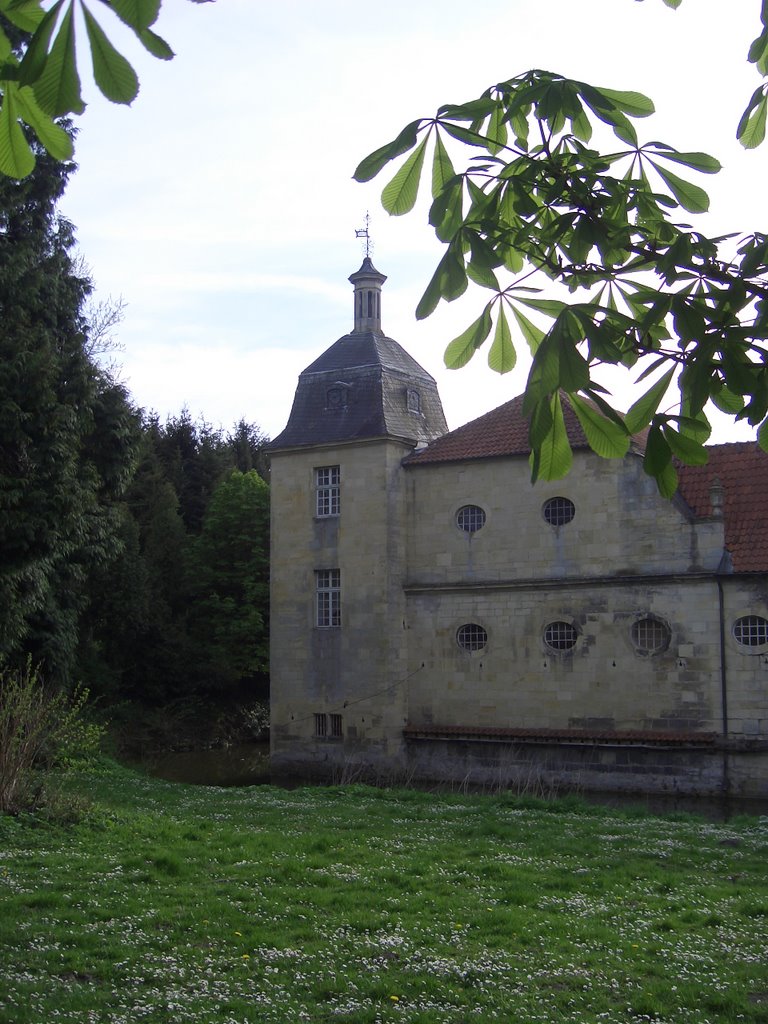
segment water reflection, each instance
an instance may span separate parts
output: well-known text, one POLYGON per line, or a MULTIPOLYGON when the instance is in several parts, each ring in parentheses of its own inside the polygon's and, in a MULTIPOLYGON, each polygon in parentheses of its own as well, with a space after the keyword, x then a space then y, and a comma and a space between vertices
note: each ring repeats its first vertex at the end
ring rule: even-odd
MULTIPOLYGON (((319 783, 315 780, 299 778, 276 778, 270 775, 268 743, 252 743, 208 750, 176 752, 156 755, 143 761, 141 767, 152 775, 169 781, 211 786, 228 787, 273 784, 286 788, 319 783)), ((669 815, 684 813, 694 814, 713 821, 724 821, 739 815, 768 816, 768 800, 748 800, 682 795, 599 792, 580 791, 577 795, 588 802, 623 811, 634 809, 652 814, 669 815)), ((491 793, 487 788, 433 784, 426 783, 421 787, 430 792, 460 792, 491 793)))
POLYGON ((254 743, 207 750, 174 752, 156 755, 144 761, 142 767, 153 776, 170 781, 211 786, 228 787, 270 783, 269 762, 269 743, 254 743))

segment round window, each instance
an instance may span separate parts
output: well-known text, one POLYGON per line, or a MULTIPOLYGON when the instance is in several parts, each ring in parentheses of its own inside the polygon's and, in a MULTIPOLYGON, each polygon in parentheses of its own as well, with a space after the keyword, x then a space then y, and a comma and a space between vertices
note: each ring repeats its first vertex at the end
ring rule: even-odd
POLYGON ((456 522, 459 529, 468 533, 478 532, 484 526, 486 519, 486 513, 482 508, 476 505, 465 505, 459 509, 456 515, 456 522))
POLYGON ((658 619, 649 616, 633 622, 631 629, 631 639, 637 653, 644 655, 652 655, 663 652, 669 645, 671 638, 671 630, 666 623, 658 619))
POLYGON ((734 638, 740 645, 748 647, 758 647, 768 643, 768 619, 757 615, 742 616, 734 622, 733 629, 734 638))
POLYGON ((571 522, 575 515, 575 504, 569 499, 561 496, 557 496, 550 499, 545 502, 542 508, 543 517, 547 523, 554 527, 558 527, 571 522))
POLYGON ((552 650, 558 652, 566 651, 572 649, 576 644, 578 636, 577 630, 571 623, 564 621, 555 621, 546 626, 544 632, 544 639, 547 646, 552 650))
POLYGON ((463 650, 472 651, 482 650, 487 645, 487 631, 481 626, 474 623, 469 623, 461 626, 457 631, 456 637, 458 646, 463 650))

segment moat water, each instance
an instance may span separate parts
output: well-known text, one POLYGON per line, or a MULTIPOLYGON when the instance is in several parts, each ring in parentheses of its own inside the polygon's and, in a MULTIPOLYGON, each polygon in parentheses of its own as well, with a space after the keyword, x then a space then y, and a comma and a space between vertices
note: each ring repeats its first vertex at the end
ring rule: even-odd
MULTIPOLYGON (((236 787, 260 785, 277 785, 290 788, 311 784, 318 785, 317 781, 298 778, 274 778, 270 772, 268 743, 250 743, 215 749, 166 753, 149 756, 141 762, 141 767, 153 776, 174 782, 220 787, 236 787)), ((588 802, 611 808, 626 810, 634 808, 657 814, 691 813, 716 821, 724 821, 739 815, 768 816, 768 798, 748 800, 674 795, 578 791, 578 796, 588 802)), ((431 792, 465 792, 488 793, 488 788, 426 784, 422 787, 431 792)))

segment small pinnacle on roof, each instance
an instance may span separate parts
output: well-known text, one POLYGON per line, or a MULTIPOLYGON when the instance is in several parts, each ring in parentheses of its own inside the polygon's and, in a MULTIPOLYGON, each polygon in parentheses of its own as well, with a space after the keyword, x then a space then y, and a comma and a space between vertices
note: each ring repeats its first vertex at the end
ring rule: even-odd
POLYGON ((369 259, 373 250, 373 243, 371 238, 369 229, 370 223, 370 216, 367 211, 364 220, 365 227, 355 230, 355 234, 356 238, 364 239, 363 246, 364 256, 369 259))

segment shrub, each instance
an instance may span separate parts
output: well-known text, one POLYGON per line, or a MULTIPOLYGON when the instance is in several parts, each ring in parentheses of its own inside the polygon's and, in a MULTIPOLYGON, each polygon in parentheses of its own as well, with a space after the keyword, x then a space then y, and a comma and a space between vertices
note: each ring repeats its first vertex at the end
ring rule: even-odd
POLYGON ((84 710, 89 691, 78 688, 71 696, 47 687, 30 661, 22 671, 0 670, 0 813, 16 814, 23 810, 33 810, 50 802, 54 782, 60 779, 63 771, 83 763, 97 753, 103 729, 85 719, 84 710))

